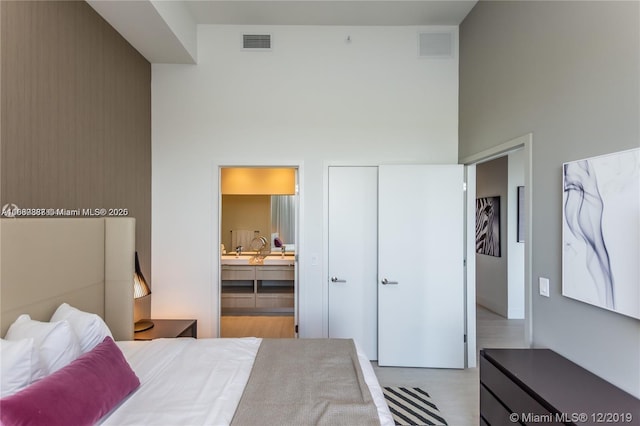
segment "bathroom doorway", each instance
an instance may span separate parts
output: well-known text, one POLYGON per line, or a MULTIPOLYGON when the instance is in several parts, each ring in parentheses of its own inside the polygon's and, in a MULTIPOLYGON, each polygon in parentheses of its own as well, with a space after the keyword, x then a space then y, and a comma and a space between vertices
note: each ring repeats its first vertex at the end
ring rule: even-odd
POLYGON ((297 248, 299 200, 298 191, 298 169, 294 167, 220 167, 220 292, 220 337, 244 337, 291 338, 296 336, 297 312, 297 248))

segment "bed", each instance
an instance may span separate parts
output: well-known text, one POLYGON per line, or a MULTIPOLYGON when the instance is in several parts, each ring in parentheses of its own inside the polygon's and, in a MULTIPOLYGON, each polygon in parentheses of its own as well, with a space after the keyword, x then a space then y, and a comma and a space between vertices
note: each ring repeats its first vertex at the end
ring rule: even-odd
MULTIPOLYGON (((97 419, 97 423, 107 425, 201 424, 206 425, 249 424, 289 424, 375 424, 392 425, 393 421, 370 363, 350 339, 196 339, 188 338, 133 341, 133 292, 131 283, 135 242, 135 218, 63 219, 0 219, 0 329, 3 336, 20 315, 29 314, 32 320, 47 322, 62 303, 68 303, 81 312, 102 317, 112 336, 81 357, 93 375, 105 367, 105 361, 90 363, 87 359, 103 348, 116 348, 130 374, 131 385, 126 396, 120 397, 97 419)), ((90 390, 82 391, 84 382, 77 382, 62 389, 63 375, 54 394, 61 395, 70 387, 75 393, 70 399, 88 398, 90 390)), ((42 390, 49 376, 20 391, 41 391, 50 396, 52 389, 42 390)), ((81 362, 77 360, 50 375, 60 375, 81 362)), ((117 374, 105 373, 107 380, 117 374)))

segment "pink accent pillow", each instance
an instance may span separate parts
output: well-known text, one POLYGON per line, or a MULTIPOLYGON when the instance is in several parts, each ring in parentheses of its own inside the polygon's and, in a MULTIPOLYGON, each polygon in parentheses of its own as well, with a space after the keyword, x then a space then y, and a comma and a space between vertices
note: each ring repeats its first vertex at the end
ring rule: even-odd
POLYGON ((22 425, 92 425, 111 410, 123 399, 139 386, 139 379, 132 370, 120 350, 110 337, 105 337, 104 341, 87 353, 82 355, 65 367, 38 381, 17 393, 0 400, 0 420, 5 426, 22 425))

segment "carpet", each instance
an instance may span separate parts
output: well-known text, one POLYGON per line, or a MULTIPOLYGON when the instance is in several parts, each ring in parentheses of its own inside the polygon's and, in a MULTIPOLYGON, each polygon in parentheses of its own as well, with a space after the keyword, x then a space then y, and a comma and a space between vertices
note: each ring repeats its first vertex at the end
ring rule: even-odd
POLYGON ((420 388, 394 387, 384 387, 383 391, 385 399, 394 419, 396 425, 409 425, 413 426, 422 425, 447 425, 446 421, 441 415, 437 407, 432 401, 428 393, 420 388))

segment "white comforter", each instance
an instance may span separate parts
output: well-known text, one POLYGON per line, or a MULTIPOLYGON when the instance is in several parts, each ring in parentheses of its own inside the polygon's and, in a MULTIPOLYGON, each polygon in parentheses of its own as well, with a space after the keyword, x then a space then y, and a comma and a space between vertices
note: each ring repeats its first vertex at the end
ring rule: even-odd
MULTIPOLYGON (((101 424, 121 426, 128 425, 226 425, 230 424, 252 368, 253 362, 261 341, 259 338, 205 339, 182 338, 178 339, 160 339, 151 341, 117 342, 141 382, 141 386, 114 410, 102 419, 101 424)), ((366 382, 370 389, 380 417, 382 425, 393 425, 394 423, 371 365, 359 349, 359 358, 366 382)))

